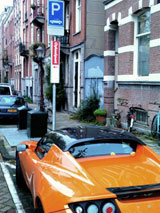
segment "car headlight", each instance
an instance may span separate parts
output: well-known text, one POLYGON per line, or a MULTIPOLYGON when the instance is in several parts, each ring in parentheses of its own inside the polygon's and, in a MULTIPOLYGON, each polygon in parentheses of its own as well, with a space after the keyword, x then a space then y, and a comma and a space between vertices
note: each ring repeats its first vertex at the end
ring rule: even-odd
POLYGON ((105 203, 102 208, 102 213, 115 213, 116 208, 115 207, 113 203, 109 202, 107 203, 105 203))
POLYGON ((87 208, 87 213, 98 213, 98 209, 97 205, 94 204, 90 204, 87 208))
POLYGON ((75 213, 83 213, 83 208, 80 206, 76 206, 75 211, 75 213))

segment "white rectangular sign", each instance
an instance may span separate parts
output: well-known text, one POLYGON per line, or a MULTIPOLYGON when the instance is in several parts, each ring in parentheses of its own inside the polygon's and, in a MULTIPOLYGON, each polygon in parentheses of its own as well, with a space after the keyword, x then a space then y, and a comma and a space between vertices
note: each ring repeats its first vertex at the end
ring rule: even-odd
POLYGON ((51 73, 50 77, 51 77, 50 79, 51 83, 59 83, 59 82, 60 78, 59 80, 60 72, 59 74, 60 66, 60 42, 58 41, 52 41, 51 44, 51 73))
POLYGON ((48 21, 47 30, 49 35, 62 36, 64 36, 64 1, 58 0, 48 0, 48 21))

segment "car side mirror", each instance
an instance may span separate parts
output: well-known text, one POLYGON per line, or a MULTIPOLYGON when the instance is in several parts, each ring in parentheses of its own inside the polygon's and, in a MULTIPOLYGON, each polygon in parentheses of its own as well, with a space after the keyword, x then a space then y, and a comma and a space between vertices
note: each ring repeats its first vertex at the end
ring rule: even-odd
POLYGON ((27 147, 25 144, 21 144, 17 146, 17 151, 20 152, 24 151, 28 148, 27 147))

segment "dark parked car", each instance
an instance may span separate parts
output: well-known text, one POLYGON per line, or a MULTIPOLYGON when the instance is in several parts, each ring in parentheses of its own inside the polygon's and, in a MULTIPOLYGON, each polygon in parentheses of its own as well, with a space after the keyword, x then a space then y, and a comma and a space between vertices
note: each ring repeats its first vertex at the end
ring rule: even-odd
POLYGON ((7 120, 13 120, 17 121, 18 119, 18 108, 26 104, 25 99, 22 97, 16 96, 12 96, 2 95, 4 96, 0 96, 0 120, 4 119, 7 120))

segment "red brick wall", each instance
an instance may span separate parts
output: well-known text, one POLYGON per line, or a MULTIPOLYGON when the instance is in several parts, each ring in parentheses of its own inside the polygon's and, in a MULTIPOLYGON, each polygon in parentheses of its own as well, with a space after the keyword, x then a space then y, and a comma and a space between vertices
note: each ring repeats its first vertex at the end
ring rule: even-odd
POLYGON ((113 95, 114 92, 112 88, 104 88, 104 107, 107 111, 108 117, 110 115, 114 112, 113 108, 114 100, 113 96, 114 98, 114 93, 113 95))
POLYGON ((129 52, 125 53, 122 53, 118 55, 118 74, 120 75, 124 75, 133 74, 133 52, 129 52))
MULTIPOLYGON (((126 122, 126 117, 128 110, 129 107, 132 106, 136 107, 140 107, 147 111, 148 113, 148 125, 150 126, 154 115, 157 113, 158 109, 158 104, 152 104, 155 102, 159 100, 160 100, 160 87, 157 86, 157 90, 154 89, 154 86, 144 86, 140 88, 140 87, 135 88, 135 85, 134 88, 132 84, 132 86, 127 85, 123 88, 122 86, 122 88, 120 87, 118 91, 117 98, 126 99, 128 100, 128 105, 122 105, 122 107, 119 103, 118 107, 122 113, 121 121, 124 122, 126 122)), ((160 104, 160 101, 159 102, 160 104)))
MULTIPOLYGON (((121 99, 127 99, 128 104, 123 106, 118 103, 118 107, 121 112, 122 109, 122 122, 126 122, 126 117, 129 106, 141 107, 148 112, 148 124, 150 125, 154 115, 158 110, 158 105, 152 104, 155 102, 160 102, 160 85, 156 84, 152 81, 147 81, 153 76, 149 76, 143 81, 135 82, 134 75, 132 84, 127 84, 127 82, 121 83, 120 81, 118 84, 118 89, 116 92, 116 100, 121 99)), ((139 0, 125 0, 114 6, 106 10, 106 23, 108 23, 107 20, 111 24, 115 21, 119 21, 118 14, 121 13, 121 20, 129 16, 129 10, 132 6, 132 13, 133 17, 140 11, 139 6, 139 0), (115 16, 115 19, 112 18, 115 16)), ((133 71, 133 68, 137 65, 133 66, 134 58, 134 52, 128 50, 128 52, 119 52, 118 59, 118 75, 133 75, 133 71)), ((119 48, 131 45, 135 45, 134 42, 134 22, 132 21, 122 25, 119 23, 119 48)), ((160 46, 155 47, 150 47, 150 74, 156 73, 154 74, 160 73, 160 46)), ((155 13, 151 14, 151 41, 155 39, 160 39, 160 11, 155 13)), ((114 57, 104 56, 104 75, 114 75, 114 57)), ((112 101, 115 94, 113 92, 113 88, 107 88, 106 86, 104 96, 104 105, 106 109, 107 109, 114 104, 110 102, 112 101)), ((110 50, 114 50, 113 45, 114 41, 113 40, 114 36, 106 30, 105 35, 105 51, 110 50), (110 34, 112 37, 111 39, 110 34)), ((142 0, 142 7, 149 7, 150 1, 148 0, 142 0)), ((153 44, 153 42, 150 43, 153 44)), ((108 82, 105 83, 108 84, 108 82)))
POLYGON ((104 71, 104 75, 114 75, 115 71, 115 56, 107 56, 105 57, 104 58, 104 67, 105 67, 104 71))
POLYGON ((154 47, 150 48, 150 73, 160 73, 160 46, 156 47, 154 47))
POLYGON ((86 9, 86 1, 81 1, 81 31, 79 33, 75 34, 75 0, 71 0, 70 3, 70 36, 69 40, 70 42, 70 46, 73 46, 78 44, 84 41, 85 39, 86 30, 85 29, 85 21, 86 17, 85 13, 86 9))
POLYGON ((106 32, 105 33, 105 39, 104 50, 115 50, 115 30, 110 30, 106 32))
POLYGON ((127 46, 129 45, 133 45, 134 43, 134 24, 135 23, 132 22, 128 23, 119 27, 119 47, 127 46))

